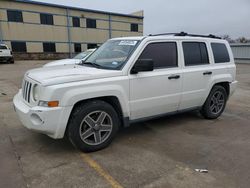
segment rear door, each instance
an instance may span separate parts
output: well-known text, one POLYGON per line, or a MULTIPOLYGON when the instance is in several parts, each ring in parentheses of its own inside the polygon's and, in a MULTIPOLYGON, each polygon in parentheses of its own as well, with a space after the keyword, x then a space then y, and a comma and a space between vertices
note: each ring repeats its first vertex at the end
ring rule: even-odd
POLYGON ((183 41, 182 44, 184 62, 183 71, 183 78, 182 97, 179 109, 187 109, 201 106, 203 103, 209 86, 209 82, 213 73, 212 66, 210 62, 211 56, 210 59, 207 48, 208 44, 202 41, 201 42, 193 41, 183 41))
POLYGON ((180 100, 181 94, 181 68, 178 63, 177 43, 169 41, 167 42, 151 42, 147 44, 138 59, 152 59, 154 62, 154 70, 147 72, 140 72, 137 74, 129 74, 130 82, 130 110, 131 112, 130 117, 132 120, 147 117, 163 114, 168 112, 177 111, 180 100))

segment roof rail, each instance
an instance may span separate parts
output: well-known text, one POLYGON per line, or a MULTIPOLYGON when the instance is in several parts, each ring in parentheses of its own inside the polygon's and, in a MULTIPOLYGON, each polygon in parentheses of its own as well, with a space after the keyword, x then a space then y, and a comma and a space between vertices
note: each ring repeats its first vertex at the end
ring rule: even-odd
POLYGON ((149 36, 158 36, 167 35, 182 36, 187 36, 198 37, 211 38, 220 39, 222 38, 211 34, 207 35, 201 35, 193 34, 189 34, 185 32, 181 31, 183 32, 177 33, 168 33, 154 34, 155 35, 150 34, 149 36))

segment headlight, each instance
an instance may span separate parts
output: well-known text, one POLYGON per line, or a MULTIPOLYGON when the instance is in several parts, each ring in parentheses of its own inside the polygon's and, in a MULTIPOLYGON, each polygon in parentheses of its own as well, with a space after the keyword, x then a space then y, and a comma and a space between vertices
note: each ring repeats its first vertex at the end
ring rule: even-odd
POLYGON ((34 101, 37 101, 39 96, 39 89, 37 84, 36 83, 33 87, 33 94, 32 92, 33 96, 34 101))
POLYGON ((59 101, 42 101, 40 100, 38 104, 38 106, 49 107, 58 107, 59 105, 59 101))

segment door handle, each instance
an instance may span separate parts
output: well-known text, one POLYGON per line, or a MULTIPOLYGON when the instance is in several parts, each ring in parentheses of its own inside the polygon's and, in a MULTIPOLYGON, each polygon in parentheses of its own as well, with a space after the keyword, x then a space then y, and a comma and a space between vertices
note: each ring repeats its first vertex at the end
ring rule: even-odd
POLYGON ((203 72, 203 75, 211 75, 213 73, 210 71, 205 71, 207 72, 203 72))
POLYGON ((180 75, 172 75, 168 77, 169 80, 174 79, 179 79, 180 77, 180 75))

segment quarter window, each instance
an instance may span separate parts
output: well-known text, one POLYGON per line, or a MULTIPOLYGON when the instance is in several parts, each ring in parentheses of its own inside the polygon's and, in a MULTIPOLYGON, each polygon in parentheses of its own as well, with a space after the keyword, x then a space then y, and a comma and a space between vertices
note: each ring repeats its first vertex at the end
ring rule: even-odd
POLYGON ((7 13, 8 21, 17 22, 23 22, 23 19, 22 12, 17 10, 7 10, 7 13))
POLYGON ((40 20, 41 24, 49 25, 53 25, 54 24, 53 19, 53 15, 49 14, 47 14, 41 13, 40 16, 40 20))
POLYGON ((56 50, 55 43, 43 43, 43 51, 46 52, 56 52, 56 50))
POLYGON ((136 24, 132 23, 131 26, 131 31, 134 32, 138 32, 138 24, 136 24))
POLYGON ((81 18, 75 17, 72 18, 73 26, 74 27, 80 27, 80 19, 81 18))
POLYGON ((94 19, 86 19, 86 24, 87 28, 96 28, 96 20, 94 19))
POLYGON ((226 44, 220 43, 211 43, 211 45, 213 53, 215 63, 222 63, 229 62, 230 60, 229 54, 227 49, 225 45, 226 44))
POLYGON ((201 42, 183 42, 183 48, 185 63, 186 66, 201 65, 205 64, 209 64, 207 48, 206 49, 206 44, 201 42))
POLYGON ((146 46, 139 58, 140 59, 152 59, 154 62, 154 68, 174 67, 177 67, 177 47, 175 42, 163 42, 159 43, 151 43, 146 46))
POLYGON ((11 42, 12 51, 15 52, 27 52, 26 42, 11 42))

